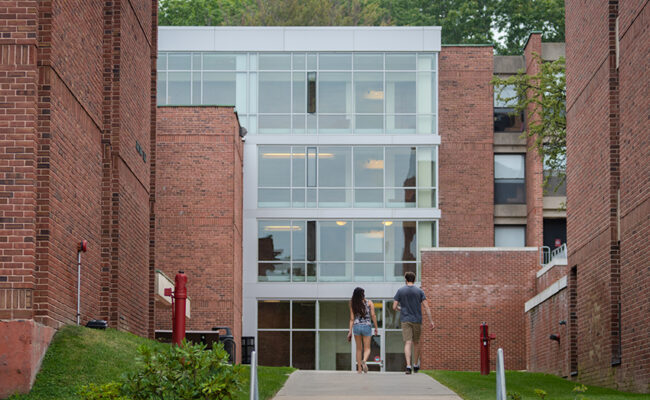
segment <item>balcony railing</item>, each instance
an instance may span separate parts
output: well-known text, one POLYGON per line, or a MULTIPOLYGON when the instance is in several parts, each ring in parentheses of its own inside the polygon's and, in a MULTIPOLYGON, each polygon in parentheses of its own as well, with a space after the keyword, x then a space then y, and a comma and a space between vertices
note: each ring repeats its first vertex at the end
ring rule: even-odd
POLYGON ((539 251, 540 257, 540 265, 544 266, 553 262, 563 261, 565 264, 567 260, 567 247, 565 243, 555 249, 551 250, 548 246, 544 246, 540 247, 539 251))

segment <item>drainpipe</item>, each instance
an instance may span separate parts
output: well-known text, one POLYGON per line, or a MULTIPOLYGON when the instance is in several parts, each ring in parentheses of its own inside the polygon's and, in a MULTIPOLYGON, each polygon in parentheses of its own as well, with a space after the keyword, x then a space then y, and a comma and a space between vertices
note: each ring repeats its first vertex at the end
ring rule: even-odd
POLYGON ((80 311, 81 279, 81 253, 87 251, 87 240, 82 240, 78 245, 77 269, 77 316, 76 314, 77 320, 77 325, 80 325, 80 311))

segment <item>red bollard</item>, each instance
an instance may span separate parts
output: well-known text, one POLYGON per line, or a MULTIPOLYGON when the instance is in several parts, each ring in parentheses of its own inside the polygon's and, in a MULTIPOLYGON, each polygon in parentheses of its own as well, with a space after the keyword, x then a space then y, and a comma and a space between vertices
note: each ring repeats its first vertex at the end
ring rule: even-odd
POLYGON ((488 334, 488 327, 487 323, 482 323, 480 327, 481 343, 481 354, 480 352, 481 360, 481 366, 480 371, 481 375, 489 375, 490 371, 490 361, 489 357, 490 341, 495 339, 495 334, 488 334))
POLYGON ((185 323, 187 291, 186 285, 187 281, 187 277, 182 270, 175 276, 175 289, 173 295, 174 300, 172 317, 173 319, 172 338, 172 342, 180 346, 182 341, 185 337, 185 323))

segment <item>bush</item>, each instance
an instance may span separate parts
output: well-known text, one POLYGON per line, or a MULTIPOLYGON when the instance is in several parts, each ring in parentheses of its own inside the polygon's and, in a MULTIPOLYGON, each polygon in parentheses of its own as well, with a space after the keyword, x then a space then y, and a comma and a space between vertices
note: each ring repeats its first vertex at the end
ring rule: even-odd
POLYGON ((138 400, 158 399, 163 400, 188 400, 195 399, 212 400, 231 399, 242 386, 239 366, 231 366, 228 362, 228 354, 220 343, 211 350, 206 350, 206 346, 201 344, 192 344, 184 341, 181 346, 171 346, 162 352, 155 352, 149 347, 144 345, 139 347, 138 367, 135 372, 124 376, 120 382, 100 386, 92 385, 84 386, 80 393, 85 400, 100 400, 104 399, 117 400, 127 399, 138 400))

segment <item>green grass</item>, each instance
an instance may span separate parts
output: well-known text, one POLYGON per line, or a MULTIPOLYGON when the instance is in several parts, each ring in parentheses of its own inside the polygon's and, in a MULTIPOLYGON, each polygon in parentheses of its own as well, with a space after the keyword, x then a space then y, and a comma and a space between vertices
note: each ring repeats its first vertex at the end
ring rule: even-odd
MULTIPOLYGON (((260 399, 269 399, 275 395, 282 387, 289 376, 296 369, 288 367, 270 367, 258 366, 258 387, 260 399)), ((244 366, 244 380, 245 390, 236 398, 239 400, 249 400, 250 376, 250 369, 248 366, 244 366)))
MULTIPOLYGON (((513 371, 506 371, 506 392, 511 393, 519 393, 522 400, 540 400, 539 396, 535 394, 535 389, 542 389, 547 393, 546 400, 574 400, 579 392, 573 392, 573 388, 578 384, 553 375, 513 371)), ((477 372, 464 372, 435 370, 437 371, 423 371, 450 388, 466 400, 493 400, 496 396, 496 376, 494 372, 489 375, 481 375, 477 372)), ((648 399, 648 394, 637 394, 615 391, 615 390, 592 386, 589 386, 583 397, 589 400, 611 400, 648 399)))
MULTIPOLYGON (((103 331, 74 326, 66 326, 57 332, 44 358, 41 370, 37 376, 33 389, 28 395, 15 395, 9 399, 16 400, 42 400, 55 399, 64 400, 81 399, 77 394, 80 387, 89 383, 101 384, 118 380, 123 373, 132 371, 135 367, 138 346, 144 344, 160 349, 169 345, 112 329, 103 331)), ((283 385, 294 368, 258 367, 260 399, 267 399, 273 396, 283 385)), ((242 400, 249 398, 249 367, 244 367, 242 372, 245 387, 238 398, 242 400)))

